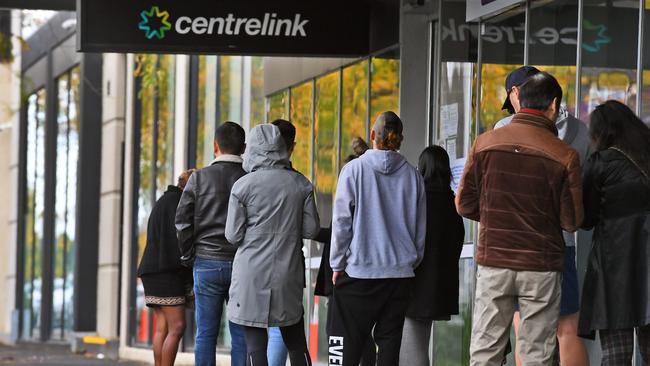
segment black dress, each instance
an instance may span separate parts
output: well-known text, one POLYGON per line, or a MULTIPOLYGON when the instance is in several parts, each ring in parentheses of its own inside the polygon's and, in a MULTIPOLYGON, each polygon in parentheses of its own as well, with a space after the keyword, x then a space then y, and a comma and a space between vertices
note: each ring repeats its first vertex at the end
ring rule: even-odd
POLYGON ((609 149, 594 153, 586 163, 583 180, 583 191, 585 214, 583 228, 587 229, 594 228, 592 247, 588 260, 583 289, 578 332, 580 336, 594 338, 596 330, 626 329, 643 326, 650 324, 650 230, 650 183, 644 177, 640 170, 620 152, 609 149))
POLYGON ((180 252, 174 223, 177 207, 183 191, 175 186, 170 185, 165 193, 154 205, 148 221, 146 246, 138 270, 138 275, 141 279, 144 287, 146 305, 151 307, 160 306, 169 306, 182 305, 186 303, 186 294, 191 287, 191 271, 180 265, 180 252))
POLYGON ((463 245, 465 232, 462 218, 458 215, 454 202, 454 192, 448 187, 442 187, 431 184, 425 182, 427 205, 427 223, 426 242, 424 256, 422 261, 415 271, 415 278, 411 301, 406 316, 413 319, 425 321, 434 320, 449 320, 451 315, 458 314, 459 306, 459 260, 463 245))

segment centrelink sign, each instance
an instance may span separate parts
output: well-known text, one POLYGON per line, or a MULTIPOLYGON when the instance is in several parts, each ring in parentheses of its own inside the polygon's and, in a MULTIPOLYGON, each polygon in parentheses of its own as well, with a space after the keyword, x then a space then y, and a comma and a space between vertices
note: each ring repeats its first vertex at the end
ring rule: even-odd
POLYGON ((337 0, 324 2, 287 0, 259 1, 152 0, 78 0, 78 49, 83 52, 138 52, 287 55, 332 56, 355 56, 367 54, 369 49, 370 13, 366 2, 337 0))

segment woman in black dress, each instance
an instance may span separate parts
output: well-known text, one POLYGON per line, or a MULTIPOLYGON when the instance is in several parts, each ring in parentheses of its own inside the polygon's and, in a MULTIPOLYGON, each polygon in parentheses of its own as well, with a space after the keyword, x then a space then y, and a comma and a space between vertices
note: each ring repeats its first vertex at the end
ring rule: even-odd
POLYGON ((185 330, 185 310, 187 289, 191 289, 191 270, 181 266, 179 249, 174 222, 177 208, 181 197, 182 191, 194 170, 189 170, 182 173, 179 177, 177 186, 171 185, 153 207, 148 223, 146 247, 138 269, 138 275, 141 279, 144 287, 146 305, 153 308, 156 316, 156 327, 153 343, 155 366, 170 366, 174 364, 180 340, 185 330))
POLYGON ((596 151, 586 162, 583 179, 584 217, 583 229, 594 228, 593 244, 588 260, 584 283, 578 332, 580 336, 592 338, 598 330, 603 356, 602 365, 629 365, 633 357, 635 329, 640 352, 646 364, 650 361, 650 180, 650 130, 628 107, 617 101, 609 101, 595 108, 590 117, 590 135, 596 151))

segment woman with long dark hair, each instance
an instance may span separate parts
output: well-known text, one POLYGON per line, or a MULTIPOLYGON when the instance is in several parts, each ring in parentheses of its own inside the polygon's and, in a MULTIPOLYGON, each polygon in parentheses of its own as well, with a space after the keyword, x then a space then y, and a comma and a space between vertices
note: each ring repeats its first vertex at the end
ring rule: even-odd
POLYGON ((628 107, 618 101, 607 101, 592 112, 590 120, 590 135, 596 151, 589 159, 585 166, 583 188, 585 211, 584 229, 594 228, 593 246, 589 257, 583 292, 578 335, 592 338, 598 330, 603 353, 602 365, 616 365, 629 364, 633 356, 635 329, 638 338, 639 348, 646 363, 650 362, 650 181, 650 130, 628 107))
POLYGON ((462 218, 458 215, 454 202, 455 197, 451 187, 452 176, 448 154, 441 146, 429 146, 419 156, 418 169, 424 178, 427 207, 426 243, 423 260, 415 271, 415 279, 412 289, 411 299, 406 315, 400 353, 400 366, 430 366, 428 355, 429 342, 431 335, 433 320, 450 320, 451 315, 458 314, 459 282, 459 261, 464 239, 464 227, 462 218))

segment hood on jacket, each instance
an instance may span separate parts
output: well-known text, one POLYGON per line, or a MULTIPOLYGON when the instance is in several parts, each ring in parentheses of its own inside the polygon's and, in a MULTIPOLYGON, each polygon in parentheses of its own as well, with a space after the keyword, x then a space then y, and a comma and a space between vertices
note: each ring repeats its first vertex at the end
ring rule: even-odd
POLYGON ((247 172, 252 172, 259 169, 268 168, 288 168, 290 164, 287 151, 282 137, 278 128, 271 124, 262 124, 253 128, 249 134, 249 140, 247 146, 243 164, 243 169, 247 172))
POLYGON ((382 174, 391 175, 399 169, 406 163, 406 159, 400 154, 394 151, 372 149, 365 152, 360 158, 363 161, 370 165, 372 169, 382 174))

